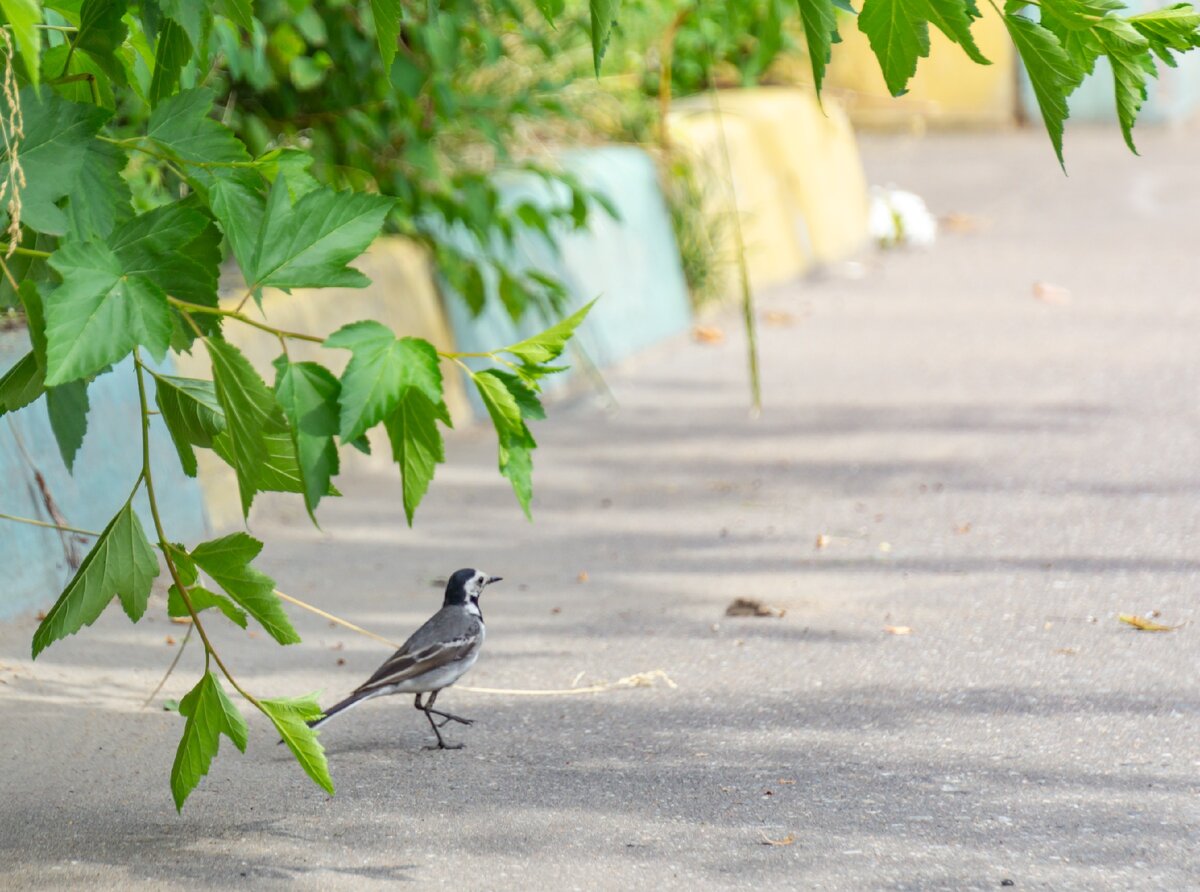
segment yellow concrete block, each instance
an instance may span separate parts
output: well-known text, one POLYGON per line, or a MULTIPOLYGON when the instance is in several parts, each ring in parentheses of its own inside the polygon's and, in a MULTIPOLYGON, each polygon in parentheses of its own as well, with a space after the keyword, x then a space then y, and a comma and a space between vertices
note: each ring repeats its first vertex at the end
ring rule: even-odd
POLYGON ((867 238, 868 188, 850 120, 836 99, 826 98, 823 110, 810 89, 760 88, 727 92, 721 99, 722 110, 743 116, 754 125, 768 165, 781 177, 783 189, 779 195, 804 253, 817 264, 842 261, 862 247, 867 238))
MULTIPOLYGON (((353 264, 373 281, 366 289, 296 289, 290 294, 272 288, 264 291, 261 314, 251 301, 243 311, 280 329, 324 336, 349 323, 367 318, 381 322, 398 334, 424 338, 443 350, 453 350, 453 338, 435 287, 427 254, 420 246, 403 238, 381 238, 353 264)), ((211 522, 216 530, 241 523, 241 510, 234 472, 209 450, 198 450, 199 476, 211 522)), ((228 341, 239 348, 270 384, 276 375, 271 363, 280 353, 279 341, 270 334, 236 322, 227 322, 223 328, 228 341)), ((351 356, 348 351, 326 349, 317 344, 289 340, 289 354, 293 360, 316 360, 339 374, 351 356)), ((456 422, 473 416, 459 375, 451 364, 443 367, 446 402, 456 422)), ((372 434, 373 455, 369 458, 352 449, 342 450, 343 467, 349 462, 367 462, 377 465, 390 464, 390 447, 384 435, 372 434)), ((192 356, 180 355, 178 363, 180 375, 207 378, 211 375, 206 351, 197 349, 192 356)), ((232 296, 222 301, 224 306, 236 306, 244 292, 242 282, 223 283, 223 291, 232 296)))
MULTIPOLYGON (((803 228, 803 221, 788 212, 787 204, 779 199, 786 190, 784 173, 771 165, 754 122, 735 112, 723 110, 718 116, 705 96, 703 102, 687 101, 675 104, 667 120, 672 146, 688 155, 700 185, 706 216, 716 222, 717 240, 722 261, 732 270, 736 261, 736 235, 730 218, 736 213, 740 221, 751 285, 756 290, 793 279, 809 269, 811 261, 797 227, 803 228), (723 153, 727 148, 732 176, 727 176, 723 153)), ((737 277, 731 273, 727 290, 732 291, 737 277)))
POLYGON ((981 53, 993 63, 987 67, 976 63, 931 24, 930 28, 930 57, 919 60, 917 71, 905 96, 891 97, 866 36, 859 31, 856 22, 845 17, 839 24, 843 42, 834 46, 827 81, 829 92, 843 100, 855 125, 878 127, 967 126, 1003 126, 1015 123, 1018 105, 1015 52, 1002 20, 984 4, 979 4, 984 16, 971 27, 981 53))
MULTIPOLYGON (((710 95, 692 97, 674 104, 667 122, 672 143, 689 154, 697 170, 710 216, 731 217, 734 197, 740 215, 752 288, 758 289, 792 280, 817 264, 844 259, 865 243, 868 200, 865 178, 849 120, 835 100, 827 100, 823 112, 810 90, 781 88, 722 91, 718 97, 719 119, 710 95), (733 197, 725 173, 718 120, 722 121, 732 169, 733 197)), ((734 258, 734 234, 730 225, 720 224, 722 254, 734 258)))

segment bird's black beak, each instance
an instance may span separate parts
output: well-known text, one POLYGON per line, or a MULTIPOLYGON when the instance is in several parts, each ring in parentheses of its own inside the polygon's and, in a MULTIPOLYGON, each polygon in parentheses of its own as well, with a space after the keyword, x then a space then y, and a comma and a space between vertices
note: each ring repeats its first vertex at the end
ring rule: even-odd
POLYGON ((490 585, 502 581, 502 577, 491 577, 486 580, 485 585, 490 585))

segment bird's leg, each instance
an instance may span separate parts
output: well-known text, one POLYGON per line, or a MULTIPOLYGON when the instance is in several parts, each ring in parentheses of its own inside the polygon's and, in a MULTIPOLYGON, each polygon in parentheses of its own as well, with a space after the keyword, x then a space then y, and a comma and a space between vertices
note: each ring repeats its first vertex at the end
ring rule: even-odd
POLYGON ((454 721, 469 726, 473 724, 473 720, 437 710, 431 709, 427 710, 434 715, 441 716, 443 720, 438 727, 443 727, 451 721, 454 721))
MULTIPOLYGON (((435 722, 432 716, 432 708, 437 696, 437 691, 431 693, 429 698, 422 710, 425 714, 438 741, 436 749, 460 749, 464 746, 462 743, 454 744, 447 744, 444 740, 440 732, 439 727, 435 722)), ((426 747, 426 749, 433 749, 436 747, 426 747)), ((442 715, 442 713, 436 713, 442 715)))
POLYGON ((433 692, 425 708, 432 714, 440 716, 444 719, 438 726, 443 727, 452 720, 469 726, 473 724, 473 720, 468 719, 452 714, 446 712, 432 709, 438 692, 433 692))

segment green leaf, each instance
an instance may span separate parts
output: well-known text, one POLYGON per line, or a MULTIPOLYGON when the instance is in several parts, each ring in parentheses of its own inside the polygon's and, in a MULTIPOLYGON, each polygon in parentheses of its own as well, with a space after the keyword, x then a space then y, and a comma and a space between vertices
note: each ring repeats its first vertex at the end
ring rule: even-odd
POLYGON ((807 43, 809 59, 813 74, 816 93, 820 96, 826 68, 831 58, 832 43, 839 41, 837 18, 832 0, 798 0, 799 9, 807 43))
MULTIPOLYGON (((1113 72, 1115 96, 1118 118, 1126 144, 1137 155, 1137 150, 1132 137, 1133 128, 1142 105, 1147 98, 1147 77, 1157 77, 1157 69, 1151 53, 1152 41, 1131 22, 1115 16, 1106 16, 1096 23, 1092 33, 1097 37, 1104 52, 1108 57, 1113 72)), ((1155 41, 1154 47, 1174 63, 1165 47, 1155 41)))
POLYGON ((132 219, 118 228, 109 239, 109 244, 123 265, 126 274, 144 277, 172 296, 191 303, 215 307, 218 301, 217 293, 220 261, 220 235, 210 219, 192 199, 162 206, 132 219))
POLYGON ((1057 37, 1049 30, 1023 16, 1008 13, 1004 17, 1006 26, 1028 73, 1047 130, 1059 161, 1063 164, 1062 145, 1063 123, 1069 115, 1066 99, 1082 79, 1082 74, 1063 48, 1057 37))
POLYGON ((487 372, 500 379, 513 397, 519 408, 522 418, 542 420, 546 417, 544 409, 535 391, 516 375, 497 369, 492 369, 487 372))
POLYGON ((596 302, 593 300, 567 318, 537 335, 512 345, 502 348, 501 352, 507 352, 530 364, 540 364, 552 361, 561 355, 567 343, 596 302))
POLYGON ((390 329, 377 322, 367 320, 344 326, 326 339, 324 347, 351 349, 352 357, 343 374, 340 398, 340 438, 350 442, 393 413, 409 388, 415 388, 426 396, 443 422, 449 424, 449 414, 443 401, 442 388, 443 384, 436 349, 426 341, 410 337, 397 339, 390 329))
POLYGON ((927 0, 926 17, 951 41, 960 45, 971 59, 978 64, 987 65, 992 64, 980 51, 970 30, 973 20, 980 17, 974 3, 961 0, 927 0))
POLYGON ((600 75, 601 64, 609 42, 612 29, 617 23, 621 0, 589 0, 591 42, 593 54, 593 59, 596 76, 600 75))
POLYGON ((213 381, 175 377, 155 374, 156 403, 178 452, 181 464, 187 476, 195 477, 198 471, 193 446, 212 448, 214 438, 225 429, 225 414, 217 398, 213 381))
MULTIPOLYGON (((526 517, 530 517, 530 503, 532 496, 532 452, 536 444, 525 423, 522 411, 522 401, 528 402, 523 392, 520 401, 509 388, 509 382, 519 380, 512 376, 503 376, 495 370, 488 370, 471 375, 490 415, 497 433, 499 446, 499 471, 509 480, 526 517)), ((529 390, 521 385, 523 391, 529 390)))
POLYGON ((0 0, 0 10, 10 25, 27 74, 34 87, 38 86, 40 78, 40 56, 41 44, 39 32, 36 26, 42 22, 41 8, 37 0, 0 0))
MULTIPOLYGON (((192 607, 198 613, 210 608, 216 607, 230 620, 243 629, 247 628, 248 620, 246 612, 237 607, 229 598, 197 585, 188 584, 188 594, 192 607)), ((168 614, 172 617, 189 617, 190 613, 177 587, 173 584, 168 591, 168 614)))
POLYGON ((209 204, 228 240, 239 265, 247 277, 254 267, 260 231, 265 210, 265 204, 261 195, 247 183, 232 179, 217 179, 212 181, 208 191, 209 204))
POLYGON ((320 186, 319 182, 310 172, 315 158, 308 152, 290 148, 273 149, 257 158, 260 173, 272 183, 277 179, 282 178, 287 186, 289 197, 293 203, 297 200, 320 186))
POLYGON ((139 275, 127 275, 121 260, 107 245, 94 241, 65 243, 51 257, 49 263, 63 278, 63 284, 45 297, 47 352, 46 384, 53 386, 91 375, 123 358, 137 345, 145 346, 159 361, 164 357, 170 343, 172 323, 165 293, 149 279, 139 275))
POLYGON ((86 433, 89 407, 86 381, 81 380, 50 388, 46 392, 46 403, 49 420, 59 448, 61 456, 68 470, 73 473, 74 461, 86 433))
POLYGON ((223 435, 228 437, 233 466, 237 475, 244 516, 248 514, 255 494, 259 489, 257 482, 262 467, 269 459, 265 435, 288 432, 286 419, 272 392, 240 351, 226 342, 209 338, 205 343, 211 358, 216 396, 224 412, 227 427, 223 435))
POLYGON ((126 502, 100 535, 73 578, 39 626, 33 637, 32 654, 34 658, 50 644, 77 632, 83 626, 92 625, 116 595, 130 619, 136 622, 145 611, 153 581, 159 571, 157 558, 130 503, 126 502))
POLYGON ((308 722, 318 719, 323 714, 314 694, 302 698, 266 699, 259 701, 260 708, 272 721, 281 737, 310 778, 327 792, 333 795, 334 789, 324 752, 317 739, 317 733, 308 727, 308 722))
POLYGON ((158 0, 162 13, 183 28, 192 46, 201 47, 206 44, 212 21, 212 12, 210 3, 193 0, 158 0))
MULTIPOLYGON (((72 192, 87 158, 87 153, 94 136, 109 117, 109 112, 95 106, 70 102, 47 90, 40 94, 27 86, 21 91, 19 100, 23 111, 25 136, 20 145, 20 161, 27 185, 21 192, 23 223, 37 231, 53 235, 63 235, 68 229, 68 218, 57 203, 72 192)), ((6 155, 0 167, 0 182, 8 176, 10 163, 6 155)), ((0 99, 0 109, 5 115, 12 114, 6 102, 0 99)))
POLYGON ((929 40, 926 15, 928 7, 926 0, 865 0, 862 11, 858 18, 858 27, 868 38, 871 47, 878 59, 888 89, 895 97, 904 94, 909 80, 915 73, 918 59, 929 55, 929 40))
POLYGON ((400 29, 401 5, 399 0, 371 0, 370 4, 380 53, 385 70, 390 70, 395 57, 400 29))
POLYGON ((1127 22, 1149 41, 1153 50, 1169 65, 1176 65, 1169 51, 1183 52, 1200 47, 1200 15, 1191 4, 1178 4, 1173 6, 1130 17, 1127 22))
POLYGON ((555 21, 565 11, 565 0, 534 0, 535 6, 549 24, 553 25, 555 21))
POLYGON ((254 31, 253 11, 252 0, 219 0, 218 8, 223 15, 228 18, 244 31, 250 32, 254 31))
MULTIPOLYGON (((212 205, 210 192, 215 182, 234 183, 243 192, 256 194, 261 181, 259 174, 250 166, 250 157, 243 142, 227 127, 211 117, 213 94, 206 89, 198 88, 180 92, 158 105, 150 116, 146 136, 170 157, 178 160, 190 184, 212 205)), ((213 206, 214 213, 224 229, 229 221, 213 206)), ((235 207, 242 207, 239 201, 231 203, 235 207)))
POLYGON ((434 476, 436 465, 445 461, 443 440, 436 421, 444 417, 437 406, 420 389, 409 387, 395 409, 384 423, 392 446, 393 458, 401 469, 403 501, 408 525, 412 525, 415 511, 434 476))
POLYGON ((112 81, 123 86, 127 80, 125 69, 117 55, 128 34, 128 30, 123 20, 127 4, 122 0, 84 0, 80 12, 80 25, 71 43, 74 50, 86 53, 112 81))
POLYGON ((44 393, 43 376, 34 352, 31 351, 11 366, 0 378, 0 417, 9 412, 14 412, 35 401, 44 393))
POLYGON ((240 751, 244 752, 248 741, 248 727, 243 716, 224 692, 219 680, 212 672, 206 671, 200 682, 179 702, 179 712, 187 719, 171 772, 171 786, 176 808, 180 811, 189 794, 208 772, 213 759, 218 753, 221 733, 229 738, 240 751))
POLYGON ((167 19, 158 33, 153 72, 148 98, 152 107, 157 106, 165 99, 175 93, 179 85, 181 72, 192 56, 193 48, 183 27, 172 19, 167 19))
POLYGON ((124 151, 112 144, 93 139, 88 143, 75 185, 69 195, 65 210, 68 221, 68 233, 76 240, 85 240, 91 237, 106 239, 117 225, 129 219, 132 215, 130 187, 121 174, 128 160, 124 151))
POLYGON ((329 370, 314 362, 292 363, 282 356, 276 362, 277 375, 275 385, 276 396, 287 418, 302 478, 306 505, 311 515, 324 495, 329 491, 330 480, 339 470, 338 451, 333 439, 338 430, 339 397, 341 386, 338 380, 329 370))
POLYGON ((262 543, 245 533, 239 532, 198 545, 191 552, 191 559, 239 605, 258 621, 269 634, 280 644, 296 643, 300 640, 274 591, 274 580, 252 567, 250 563, 262 550, 262 543))
POLYGON ((363 193, 339 192, 323 187, 310 192, 291 205, 286 184, 277 179, 271 189, 251 268, 244 271, 252 288, 271 286, 287 289, 297 287, 365 287, 370 282, 363 274, 346 265, 364 251, 378 234, 394 202, 391 198, 363 193))

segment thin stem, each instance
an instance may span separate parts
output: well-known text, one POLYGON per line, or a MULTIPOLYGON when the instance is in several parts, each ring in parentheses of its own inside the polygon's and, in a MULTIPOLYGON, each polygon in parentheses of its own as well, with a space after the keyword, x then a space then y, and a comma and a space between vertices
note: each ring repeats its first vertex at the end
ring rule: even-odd
POLYGON ((6 252, 11 248, 14 253, 41 259, 48 259, 52 254, 49 252, 26 248, 18 246, 14 247, 7 243, 0 242, 0 251, 6 252))
POLYGON ((153 480, 150 456, 148 403, 145 383, 144 368, 138 347, 133 350, 141 413, 142 441, 142 478, 145 482, 149 505, 160 547, 169 573, 204 645, 207 657, 215 661, 231 685, 248 701, 261 710, 261 704, 236 681, 215 650, 191 601, 187 587, 183 582, 171 553, 168 540, 160 515, 153 480))
POLYGON ((253 288, 248 288, 245 294, 235 308, 235 312, 241 312, 248 301, 249 301, 253 294, 253 288))
POLYGON ((7 264, 3 258, 0 258, 0 269, 2 271, 5 278, 14 291, 19 292, 19 285, 10 270, 7 264))
POLYGON ((67 532, 94 538, 98 537, 100 534, 96 532, 39 520, 0 512, 0 519, 29 525, 52 529, 63 532, 67 532))
POLYGON ((317 343, 324 343, 325 339, 318 336, 284 330, 258 321, 235 310, 231 310, 194 304, 168 296, 169 303, 186 314, 196 313, 221 316, 234 319, 248 325, 280 337, 317 343))
POLYGON ((195 626, 190 624, 187 631, 175 656, 158 684, 145 700, 142 705, 143 710, 149 705, 162 689, 176 668, 189 641, 195 626))
POLYGON ((227 162, 211 161, 199 161, 191 159, 176 157, 145 146, 141 143, 142 137, 131 137, 120 139, 98 135, 96 138, 122 148, 134 150, 165 161, 179 161, 186 165, 207 169, 247 168, 256 170, 259 166, 258 162, 252 161, 231 161, 227 162))
POLYGON ((711 75, 711 51, 710 47, 710 69, 708 84, 713 111, 716 118, 718 136, 725 174, 733 205, 733 220, 736 243, 742 305, 743 322, 746 333, 752 407, 752 412, 755 416, 761 412, 762 402, 758 348, 754 312, 753 293, 750 285, 745 245, 737 201, 732 165, 716 88, 711 75))

